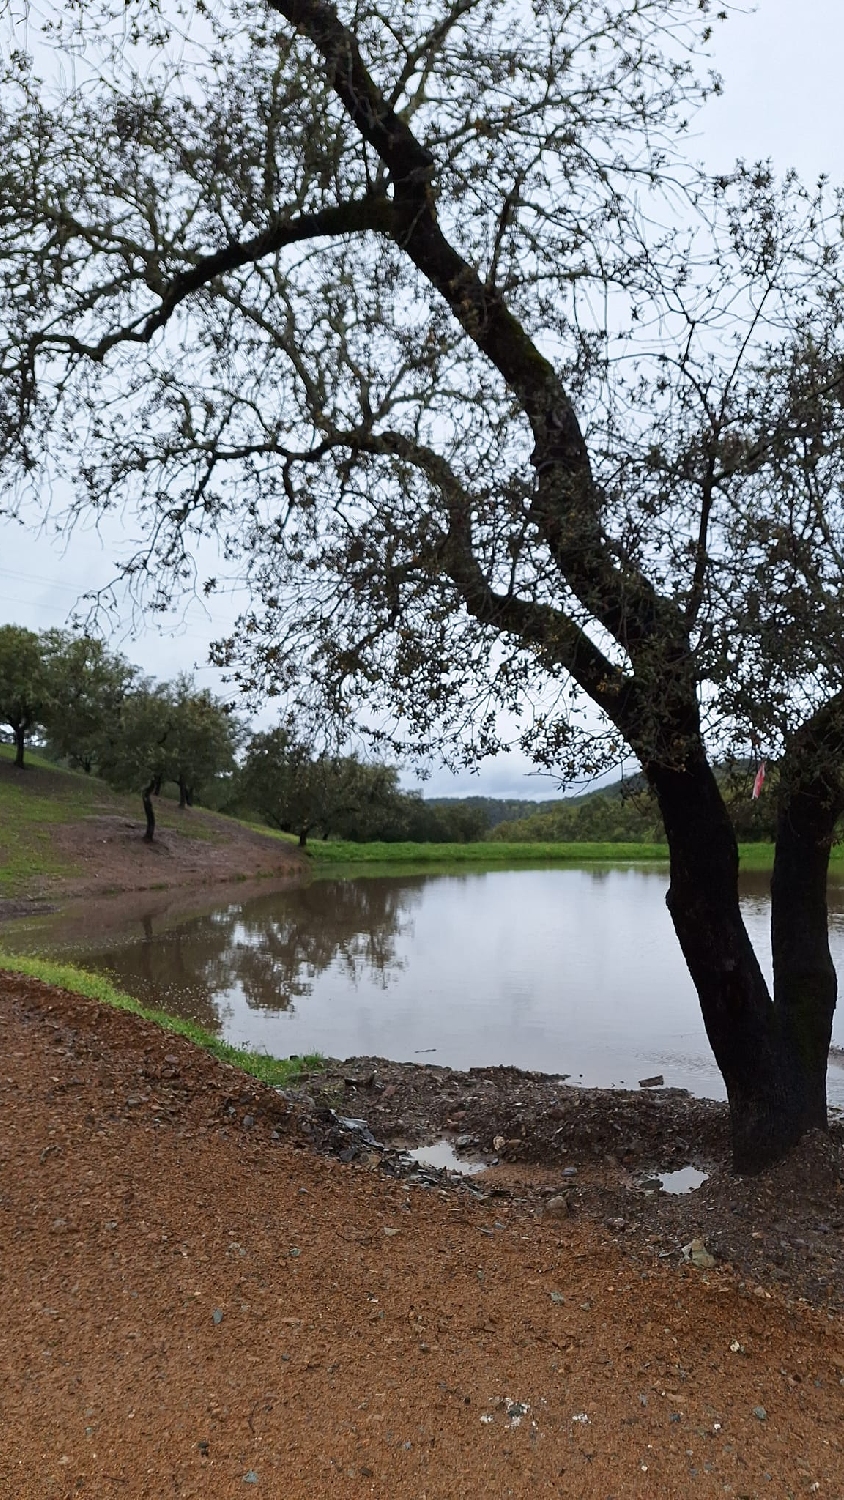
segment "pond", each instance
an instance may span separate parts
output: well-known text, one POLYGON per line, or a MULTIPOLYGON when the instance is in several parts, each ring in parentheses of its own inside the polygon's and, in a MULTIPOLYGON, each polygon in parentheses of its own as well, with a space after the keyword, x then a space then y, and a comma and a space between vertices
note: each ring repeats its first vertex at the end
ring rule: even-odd
MULTIPOLYGON (((666 1083, 710 1097, 723 1097, 723 1086, 707 1042, 696 1000, 664 903, 667 876, 662 868, 556 867, 321 879, 284 889, 250 888, 191 914, 179 908, 179 895, 153 891, 32 925, 16 934, 17 947, 55 952, 105 974, 145 1003, 192 1017, 232 1042, 281 1056, 317 1051, 337 1058, 362 1054, 463 1067, 503 1064, 569 1075, 575 1084, 636 1086, 641 1078, 662 1074, 666 1083)), ((768 971, 768 876, 748 873, 741 884, 745 919, 768 971)), ((844 973, 844 887, 830 887, 833 956, 844 973)), ((832 1059, 829 1078, 831 1102, 844 1107, 844 1067, 832 1059)), ((836 1041, 844 1041, 844 1019, 839 1017, 836 1041)))

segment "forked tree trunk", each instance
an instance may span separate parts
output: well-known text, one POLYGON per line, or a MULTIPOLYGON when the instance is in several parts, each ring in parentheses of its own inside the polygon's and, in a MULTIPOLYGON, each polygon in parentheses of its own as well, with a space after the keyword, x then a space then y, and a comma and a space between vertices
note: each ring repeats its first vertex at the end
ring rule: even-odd
POLYGON ((690 753, 682 771, 650 765, 647 772, 659 800, 669 845, 671 874, 667 903, 678 938, 699 997, 706 1030, 727 1089, 730 1108, 734 1166, 741 1172, 756 1172, 787 1154, 808 1127, 825 1124, 825 1074, 835 977, 830 980, 825 925, 821 931, 819 899, 821 876, 819 860, 808 901, 812 916, 811 930, 798 937, 799 920, 784 913, 798 886, 803 890, 805 845, 778 848, 775 960, 781 971, 774 1005, 740 913, 738 894, 738 851, 735 835, 716 782, 702 749, 690 753))

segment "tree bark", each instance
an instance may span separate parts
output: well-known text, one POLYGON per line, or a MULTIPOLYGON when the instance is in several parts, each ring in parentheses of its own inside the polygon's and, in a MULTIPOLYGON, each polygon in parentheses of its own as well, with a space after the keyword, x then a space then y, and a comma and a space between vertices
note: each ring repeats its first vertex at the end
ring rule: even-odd
POLYGON ((827 866, 838 820, 844 811, 840 748, 844 714, 844 695, 839 695, 825 706, 795 734, 781 763, 775 859, 771 890, 771 936, 774 971, 774 1002, 784 1053, 790 1070, 793 1089, 804 1099, 805 1127, 827 1128, 826 1078, 834 1012, 837 1004, 837 977, 828 946, 827 866))
POLYGON ((178 779, 179 795, 179 808, 184 809, 188 804, 188 793, 185 778, 181 775, 178 779))
POLYGON ((803 1099, 804 1128, 827 1128, 826 1078, 833 1019, 837 998, 837 977, 829 950, 826 887, 832 829, 826 838, 817 807, 811 806, 811 799, 802 794, 781 811, 778 821, 775 861, 771 887, 771 933, 774 974, 774 1000, 784 1058, 791 1074, 791 1089, 803 1099))
POLYGON ((785 1155, 815 1119, 815 1095, 807 1089, 808 1077, 790 1066, 790 1049, 741 915, 738 894, 738 849, 733 828, 702 746, 690 750, 681 769, 649 764, 646 772, 659 800, 670 851, 670 885, 666 900, 672 921, 699 998, 707 1034, 726 1084, 730 1107, 734 1167, 740 1172, 757 1172, 785 1155))
POLYGON ((308 829, 305 828, 300 829, 298 842, 300 848, 306 847, 307 841, 308 829))
POLYGON ((146 828, 143 841, 150 843, 154 841, 155 825, 155 815, 152 800, 152 795, 155 789, 155 779, 154 777, 142 791, 142 799, 146 820, 146 828))
POLYGON ((14 734, 16 751, 14 764, 16 768, 23 769, 25 764, 24 760, 25 748, 25 732, 22 725, 14 726, 14 734))

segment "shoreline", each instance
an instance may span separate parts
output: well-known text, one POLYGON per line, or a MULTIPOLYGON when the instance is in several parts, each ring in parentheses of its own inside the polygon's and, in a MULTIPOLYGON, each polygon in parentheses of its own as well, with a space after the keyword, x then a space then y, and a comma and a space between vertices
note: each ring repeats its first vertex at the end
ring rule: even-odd
MULTIPOLYGON (((701 1235, 718 1262, 816 1304, 844 1311, 844 1211, 844 1122, 833 1121, 828 1134, 811 1133, 786 1161, 754 1178, 736 1178, 730 1166, 728 1106, 671 1088, 605 1089, 582 1087, 559 1077, 502 1066, 458 1070, 435 1064, 395 1063, 379 1058, 277 1060, 228 1046, 199 1028, 145 1008, 104 981, 76 968, 0 955, 0 992, 25 994, 38 1011, 81 1013, 86 1031, 115 1030, 134 1046, 133 1036, 161 1036, 161 1045, 192 1049, 198 1068, 221 1068, 228 1089, 258 1089, 277 1130, 279 1100, 283 1105, 286 1135, 319 1155, 359 1164, 389 1179, 478 1199, 521 1203, 540 1215, 552 1212, 609 1230, 615 1243, 650 1260, 668 1259, 680 1264, 682 1247, 701 1235), (473 1175, 421 1166, 407 1154, 413 1147, 445 1141, 456 1165, 482 1165, 473 1175), (682 1196, 662 1190, 654 1177, 691 1166, 706 1174, 701 1187, 682 1196)), ((257 1118, 254 1092, 247 1114, 257 1118)))

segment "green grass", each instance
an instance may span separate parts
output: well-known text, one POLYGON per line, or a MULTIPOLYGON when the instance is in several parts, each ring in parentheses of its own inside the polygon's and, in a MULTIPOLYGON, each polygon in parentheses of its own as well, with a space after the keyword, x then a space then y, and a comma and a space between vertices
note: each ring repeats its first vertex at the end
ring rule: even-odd
POLYGON ((318 1070, 322 1065, 322 1059, 315 1054, 298 1059, 281 1059, 239 1048, 224 1042, 192 1021, 172 1016, 165 1012, 144 1007, 132 997, 116 988, 104 977, 76 967, 39 958, 13 955, 0 951, 0 969, 38 979, 68 991, 130 1013, 155 1024, 165 1031, 184 1037, 214 1055, 218 1060, 231 1065, 271 1086, 286 1086, 303 1073, 318 1070))
POLYGON ((579 863, 584 862, 640 862, 667 861, 666 846, 651 844, 584 843, 511 843, 495 842, 426 844, 406 842, 361 844, 338 840, 309 843, 306 851, 315 866, 362 864, 467 864, 504 865, 545 862, 579 863))
MULTIPOLYGON (((59 825, 80 824, 80 842, 88 838, 86 820, 100 816, 115 817, 143 828, 143 814, 140 796, 115 792, 100 778, 57 766, 28 748, 23 771, 13 769, 13 746, 0 745, 0 896, 11 896, 27 891, 37 879, 73 876, 80 871, 72 856, 61 855, 56 847, 55 831, 59 825)), ((157 826, 163 831, 214 845, 231 837, 225 825, 250 826, 200 808, 181 812, 174 800, 165 794, 156 804, 157 826)), ((271 836, 271 829, 250 829, 271 836)))
MULTIPOLYGON (((51 832, 55 825, 77 821, 92 813, 93 802, 107 790, 99 783, 92 784, 81 774, 56 772, 43 758, 29 752, 24 772, 4 774, 0 787, 0 893, 8 895, 20 890, 34 876, 66 875, 75 872, 72 862, 60 858, 53 847, 51 832), (41 774, 46 770, 51 772, 48 789, 41 774), (27 779, 29 769, 36 774, 27 779)), ((11 768, 14 747, 3 745, 0 749, 0 760, 11 768)))
MULTIPOLYGON (((617 864, 640 863, 668 863, 668 850, 665 844, 603 842, 599 843, 557 842, 525 843, 484 842, 461 844, 370 843, 361 844, 339 841, 309 843, 307 851, 316 870, 333 866, 404 865, 415 868, 433 864, 507 866, 532 863, 596 863, 617 864)), ((772 843, 744 843, 739 846, 741 869, 751 871, 770 871, 773 867, 775 847, 772 843)), ((834 875, 844 874, 844 843, 831 849, 830 872, 834 875)))

